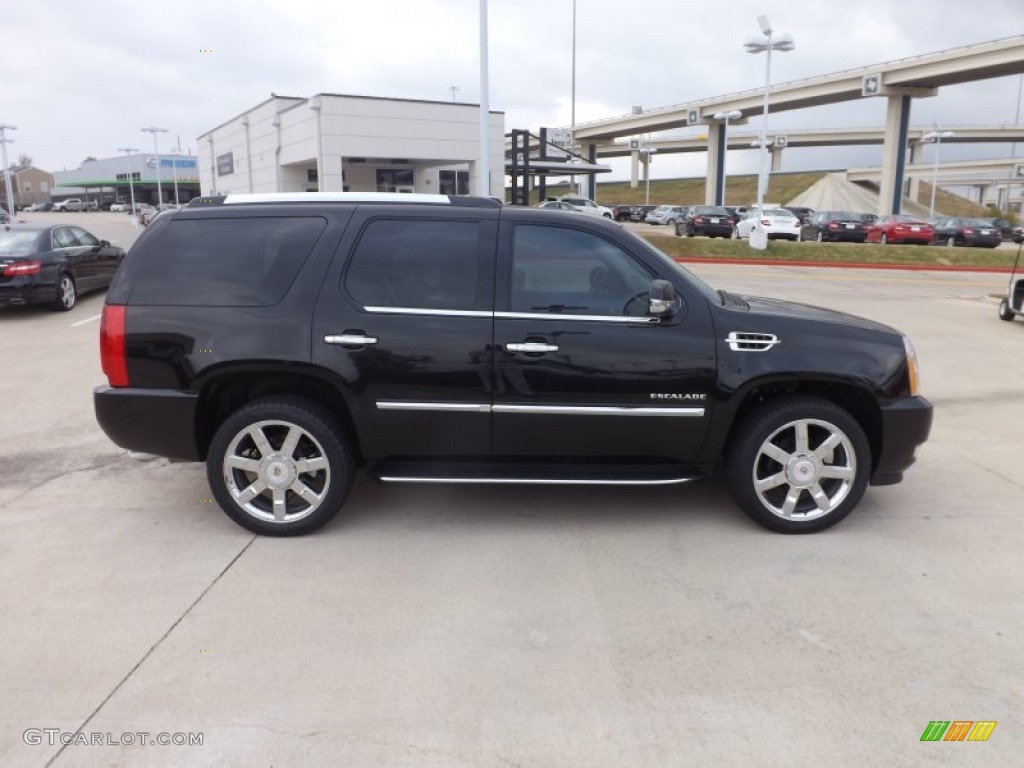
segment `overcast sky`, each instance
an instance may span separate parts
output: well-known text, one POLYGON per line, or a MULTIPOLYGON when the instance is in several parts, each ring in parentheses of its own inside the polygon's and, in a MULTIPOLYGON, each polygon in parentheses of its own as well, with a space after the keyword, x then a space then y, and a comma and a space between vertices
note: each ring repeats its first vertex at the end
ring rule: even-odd
MULTIPOLYGON (((171 129, 161 137, 161 150, 180 139, 182 148, 195 152, 197 136, 275 94, 305 96, 323 92, 450 101, 454 85, 458 101, 476 102, 479 95, 478 0, 183 0, 156 2, 30 0, 5 4, 0 62, 0 122, 17 126, 7 150, 12 161, 24 152, 45 170, 75 169, 86 156, 108 157, 125 145, 152 152, 152 137, 139 129, 153 124, 171 129)), ((773 56, 773 82, 778 83, 1024 33, 1021 0, 731 0, 722 3, 681 0, 577 0, 577 122, 628 113, 634 104, 650 108, 762 86, 765 58, 744 53, 742 43, 758 32, 756 16, 768 14, 776 30, 794 35, 796 51, 773 56)), ((506 130, 570 124, 572 0, 490 0, 490 107, 506 112, 506 130)), ((1016 122, 1019 76, 941 89, 938 97, 915 100, 910 124, 1004 124, 1016 122)), ((835 106, 781 113, 771 118, 771 128, 883 126, 883 99, 867 99, 835 106)), ((787 150, 784 171, 880 162, 881 149, 787 150)), ((658 157, 652 167, 654 177, 703 174, 703 157, 658 157)), ((1008 145, 949 147, 950 156, 1006 157, 1008 145)), ((753 152, 731 152, 729 171, 754 170, 753 152)))

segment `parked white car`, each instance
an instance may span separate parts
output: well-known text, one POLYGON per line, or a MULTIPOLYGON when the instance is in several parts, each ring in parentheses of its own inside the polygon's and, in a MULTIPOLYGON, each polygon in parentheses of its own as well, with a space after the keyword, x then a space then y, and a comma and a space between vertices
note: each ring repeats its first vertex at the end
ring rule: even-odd
POLYGON ((762 211, 753 210, 737 223, 733 230, 733 239, 747 239, 759 219, 769 239, 787 239, 796 241, 800 239, 801 222, 791 211, 780 208, 766 208, 762 211))
POLYGON ((614 218, 613 212, 610 208, 599 205, 590 199, 576 196, 562 196, 558 201, 569 204, 575 207, 584 213, 610 219, 614 218))
POLYGON ((123 202, 116 202, 111 205, 109 210, 112 212, 126 212, 131 203, 123 202))
POLYGON ((83 202, 80 198, 70 198, 54 203, 52 210, 56 212, 81 211, 85 209, 85 206, 83 202))
POLYGON ((685 214, 685 209, 680 206, 660 205, 645 216, 645 223, 660 225, 674 225, 682 220, 685 214))

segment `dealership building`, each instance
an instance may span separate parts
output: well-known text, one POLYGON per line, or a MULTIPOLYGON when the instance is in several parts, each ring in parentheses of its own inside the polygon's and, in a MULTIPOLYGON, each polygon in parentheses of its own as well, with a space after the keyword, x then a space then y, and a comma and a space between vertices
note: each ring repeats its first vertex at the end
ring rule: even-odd
MULTIPOLYGON (((324 191, 437 193, 442 194, 477 194, 480 175, 480 106, 453 102, 396 99, 321 93, 309 98, 274 95, 240 115, 201 135, 198 140, 199 176, 203 194, 324 191)), ((488 164, 489 172, 488 195, 504 196, 504 112, 489 112, 488 164)))
POLYGON ((133 191, 136 202, 155 204, 162 201, 158 199, 158 185, 164 203, 185 203, 199 195, 198 161, 195 156, 141 153, 100 159, 88 159, 77 169, 54 172, 51 196, 54 201, 75 197, 100 203, 118 200, 130 200, 133 191))

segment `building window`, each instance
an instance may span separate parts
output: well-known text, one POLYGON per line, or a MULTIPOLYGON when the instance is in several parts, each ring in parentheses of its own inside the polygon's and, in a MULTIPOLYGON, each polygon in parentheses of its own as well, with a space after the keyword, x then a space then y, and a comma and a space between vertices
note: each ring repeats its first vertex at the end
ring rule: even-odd
POLYGON ((307 182, 312 183, 318 183, 318 171, 315 167, 307 170, 307 182))
MULTIPOLYGON (((116 180, 121 181, 128 181, 128 174, 124 173, 117 173, 116 176, 116 180)), ((141 181, 141 172, 132 172, 131 177, 133 181, 141 181)))
POLYGON ((414 186, 414 173, 412 169, 378 169, 376 172, 376 191, 381 192, 391 192, 410 191, 414 186))
POLYGON ((23 189, 23 191, 27 193, 31 193, 32 191, 32 187, 31 183, 25 183, 23 189))
POLYGON ((469 195, 469 171, 461 171, 443 170, 439 172, 439 193, 447 195, 469 195))

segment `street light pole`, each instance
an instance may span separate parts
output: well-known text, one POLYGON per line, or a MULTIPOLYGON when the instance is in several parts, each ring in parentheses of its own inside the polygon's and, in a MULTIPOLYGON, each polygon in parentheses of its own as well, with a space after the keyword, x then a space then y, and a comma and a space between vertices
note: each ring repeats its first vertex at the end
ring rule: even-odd
POLYGON ((929 218, 934 218, 939 160, 939 152, 941 143, 941 139, 951 137, 955 135, 953 131, 938 131, 936 123, 936 130, 926 133, 923 137, 924 142, 935 142, 935 150, 933 162, 933 171, 931 197, 929 211, 929 218))
POLYGON ((0 124, 0 150, 2 154, 6 195, 8 212, 13 222, 15 214, 14 205, 14 200, 11 182, 11 176, 6 147, 7 143, 14 141, 6 138, 5 130, 15 130, 18 128, 12 125, 0 124))
POLYGON ((158 205, 163 203, 160 169, 160 159, 158 145, 158 140, 157 133, 168 132, 169 129, 152 126, 140 129, 144 132, 150 132, 153 136, 155 157, 157 178, 158 205))
POLYGON ((138 225, 135 208, 135 204, 131 157, 131 153, 138 150, 135 148, 122 147, 117 150, 126 153, 126 158, 128 162, 128 178, 129 182, 131 207, 130 211, 133 223, 137 229, 138 225))
MULTIPOLYGON (((792 36, 786 33, 773 38, 773 30, 767 17, 762 15, 757 18, 763 37, 753 38, 743 45, 750 54, 766 53, 766 66, 762 121, 760 133, 761 152, 757 196, 757 209, 762 210, 768 179, 768 165, 767 128, 771 75, 771 52, 775 50, 785 52, 794 50, 795 44, 792 36)), ((758 218, 750 237, 750 246, 763 251, 767 246, 767 238, 758 218)))
POLYGON ((712 115, 713 119, 723 122, 723 131, 724 135, 722 157, 721 161, 722 167, 722 180, 719 192, 720 199, 717 204, 721 205, 725 205, 726 199, 725 195, 727 174, 726 169, 726 160, 728 148, 728 129, 729 121, 742 118, 742 113, 738 110, 731 110, 726 112, 717 112, 712 115))

